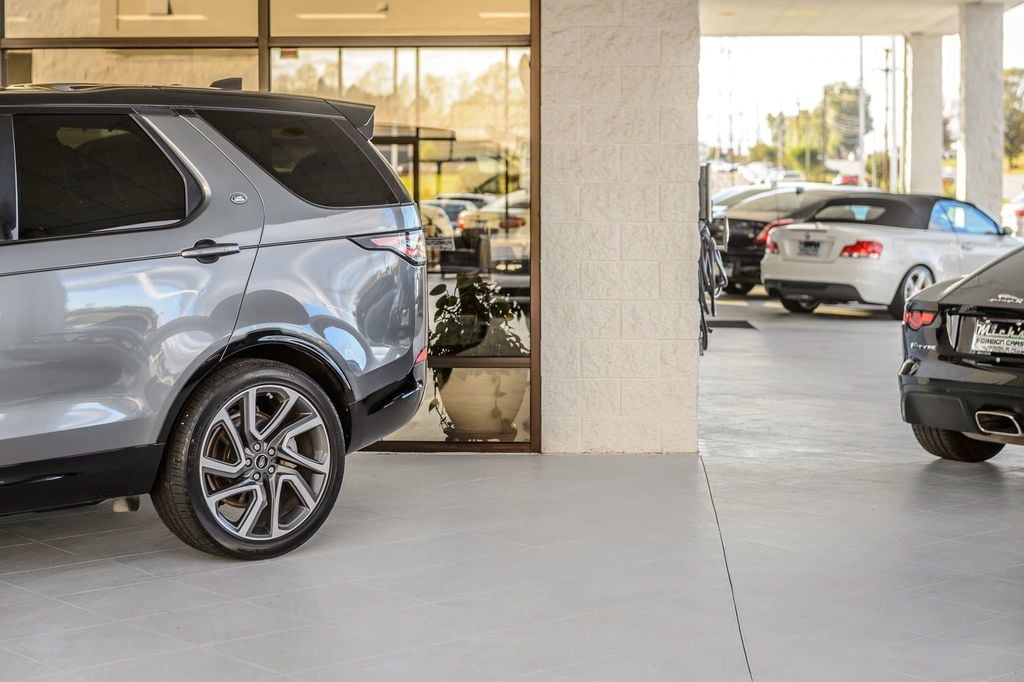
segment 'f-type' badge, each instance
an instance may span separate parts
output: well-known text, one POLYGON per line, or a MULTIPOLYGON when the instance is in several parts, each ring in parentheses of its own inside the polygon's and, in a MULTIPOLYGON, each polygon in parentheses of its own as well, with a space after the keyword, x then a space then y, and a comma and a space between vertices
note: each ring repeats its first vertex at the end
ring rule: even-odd
POLYGON ((1016 304, 1024 304, 1024 298, 1004 293, 1001 293, 994 297, 989 299, 989 302, 1016 304))

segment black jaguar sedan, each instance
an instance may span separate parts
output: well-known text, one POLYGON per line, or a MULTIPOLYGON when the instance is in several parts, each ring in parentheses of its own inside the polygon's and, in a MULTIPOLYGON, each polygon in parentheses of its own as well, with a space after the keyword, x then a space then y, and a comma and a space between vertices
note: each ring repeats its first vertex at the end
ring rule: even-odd
POLYGON ((905 360, 899 372, 903 419, 912 425, 917 441, 931 454, 947 459, 966 462, 984 462, 999 453, 1006 444, 1024 444, 1024 249, 1018 249, 961 279, 942 282, 925 289, 908 302, 904 315, 903 338, 905 360))

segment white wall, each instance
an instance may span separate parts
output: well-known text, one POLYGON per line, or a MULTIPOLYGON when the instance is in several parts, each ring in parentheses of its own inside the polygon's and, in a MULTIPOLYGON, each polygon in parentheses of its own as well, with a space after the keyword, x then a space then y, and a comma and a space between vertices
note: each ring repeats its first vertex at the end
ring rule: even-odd
POLYGON ((541 0, 541 159, 542 443, 545 452, 695 452, 697 448, 697 388, 696 219, 698 58, 700 33, 697 0, 541 0))

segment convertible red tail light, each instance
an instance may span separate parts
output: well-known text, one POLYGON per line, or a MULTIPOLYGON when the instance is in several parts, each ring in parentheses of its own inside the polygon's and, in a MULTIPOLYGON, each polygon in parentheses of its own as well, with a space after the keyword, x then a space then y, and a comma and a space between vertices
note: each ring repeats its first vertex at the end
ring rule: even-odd
POLYGON ((875 241, 858 241, 853 244, 843 247, 840 253, 840 257, 861 258, 866 258, 877 259, 881 254, 884 246, 880 243, 875 241))
POLYGON ((777 228, 790 224, 794 222, 792 219, 782 219, 770 223, 765 226, 754 239, 754 243, 758 245, 766 245, 771 232, 777 228))
POLYGON ((369 237, 355 238, 354 241, 364 248, 375 250, 390 250, 394 252, 417 265, 423 264, 426 260, 426 252, 422 231, 414 231, 369 237))
POLYGON ((775 254, 779 253, 779 248, 778 244, 774 240, 773 236, 770 232, 766 237, 765 246, 765 252, 771 254, 775 254))
POLYGON ((1024 218, 1024 208, 1018 208, 1020 209, 1015 209, 1014 213, 1017 218, 1024 218))
POLYGON ((501 220, 499 224, 502 229, 515 228, 523 227, 526 223, 526 220, 520 217, 513 217, 515 216, 502 220, 501 220))
POLYGON ((930 325, 937 318, 937 313, 933 311, 913 310, 906 310, 904 313, 904 323, 912 330, 918 330, 925 326, 930 325))

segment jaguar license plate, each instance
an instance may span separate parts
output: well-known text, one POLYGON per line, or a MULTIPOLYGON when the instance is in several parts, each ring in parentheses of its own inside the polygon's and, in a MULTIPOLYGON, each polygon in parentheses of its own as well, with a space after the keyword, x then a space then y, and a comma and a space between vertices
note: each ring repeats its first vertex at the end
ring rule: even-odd
POLYGON ((1006 319, 980 318, 977 323, 973 335, 971 347, 973 352, 989 354, 1001 354, 1024 355, 1024 320, 1006 319))
POLYGON ((820 251, 821 242, 817 241, 800 241, 798 244, 798 255, 807 256, 818 256, 820 251))

